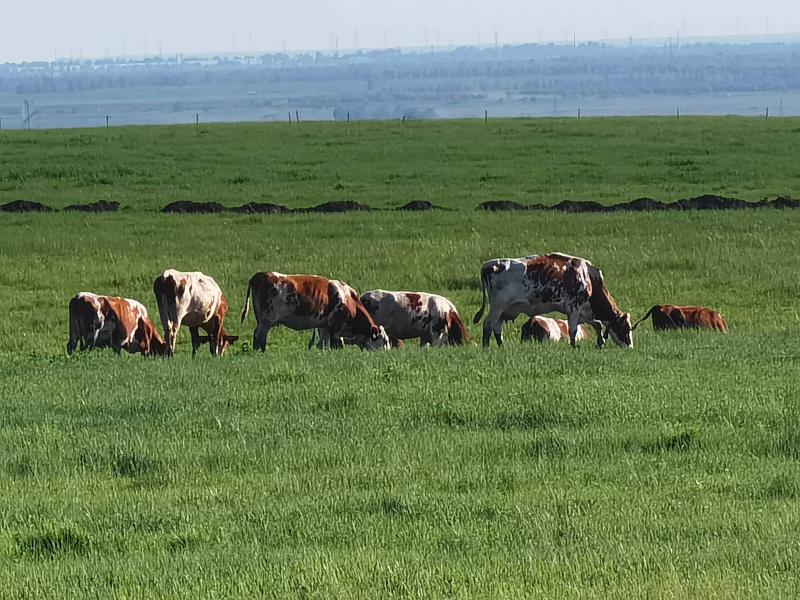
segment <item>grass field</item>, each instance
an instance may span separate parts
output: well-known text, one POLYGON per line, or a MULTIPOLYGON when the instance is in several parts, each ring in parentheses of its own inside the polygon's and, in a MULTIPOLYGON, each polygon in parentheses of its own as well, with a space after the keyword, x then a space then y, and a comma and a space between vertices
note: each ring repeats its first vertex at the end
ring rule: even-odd
MULTIPOLYGON (((471 209, 473 198, 513 197, 511 181, 480 185, 458 157, 439 164, 443 192, 425 198, 466 210, 440 213, 258 216, 178 216, 147 212, 167 200, 142 190, 170 188, 161 170, 146 167, 153 149, 143 142, 129 160, 143 181, 114 184, 135 208, 115 215, 3 215, 0 219, 0 399, 0 597, 143 596, 196 597, 792 597, 800 593, 800 413, 799 212, 771 211, 590 215, 480 213, 471 209), (585 256, 600 266, 618 302, 636 315, 658 302, 695 303, 719 308, 732 324, 730 336, 688 332, 655 335, 647 325, 636 331, 634 351, 518 344, 520 320, 509 327, 507 348, 406 349, 392 353, 305 352, 308 336, 278 329, 265 356, 239 346, 220 360, 203 353, 192 361, 185 332, 172 361, 102 353, 65 357, 67 299, 81 288, 139 298, 153 311, 152 280, 164 267, 204 270, 218 279, 232 304, 230 330, 250 337, 252 319, 240 328, 237 317, 249 275, 258 270, 317 273, 341 278, 359 288, 416 289, 447 294, 469 322, 480 301, 478 270, 483 259, 553 250, 585 256)), ((765 155, 754 152, 772 122, 699 119, 697 133, 686 129, 674 147, 714 146, 714 173, 704 171, 697 190, 720 187, 722 169, 741 173, 721 193, 756 197, 791 192, 795 175, 788 161, 792 121, 765 155), (745 140, 736 150, 722 133, 729 125, 745 140)), ((595 172, 566 143, 546 156, 537 172, 505 171, 531 188, 547 189, 546 169, 575 173, 572 189, 610 201, 615 188, 638 196, 650 171, 643 167, 595 172)), ((375 168, 362 171, 370 182, 361 199, 382 198, 386 205, 402 203, 375 172, 395 162, 400 170, 407 147, 374 145, 375 168)), ((597 154, 601 163, 661 134, 672 122, 619 120, 629 137, 597 154)), ((208 127, 207 140, 243 172, 255 172, 259 159, 238 153, 234 132, 253 136, 242 127, 208 127)), ((73 201, 68 183, 26 181, 6 194, 56 205, 73 201)), ((120 129, 120 135, 162 138, 175 154, 189 153, 194 129, 120 129)), ((196 172, 186 197, 217 199, 219 171, 196 172)), ((412 124, 435 145, 479 124, 412 124)), ((639 162, 649 157, 659 165, 646 194, 667 197, 664 155, 640 148, 639 162)), ((32 136, 44 156, 57 154, 60 136, 101 135, 106 132, 47 132, 32 136)), ((35 168, 33 145, 20 155, 3 153, 3 172, 35 168)), ((301 205, 311 202, 322 176, 305 183, 283 183, 301 205)), ((551 127, 566 134, 592 122, 507 122, 508 128, 551 127)), ((494 165, 519 162, 519 146, 496 144, 488 152, 494 165)), ((391 136, 396 124, 370 124, 373 143, 391 136)), ((108 198, 104 186, 86 186, 86 199, 108 198)), ((105 157, 80 163, 79 169, 106 169, 105 157)))
POLYGON ((796 193, 800 182, 795 158, 800 154, 800 118, 772 119, 733 118, 659 118, 528 119, 480 121, 263 124, 113 128, 106 129, 0 132, 0 202, 18 199, 39 200, 57 207, 84 201, 115 200, 133 209, 156 209, 174 200, 218 201, 230 206, 256 200, 303 207, 331 200, 352 199, 377 207, 399 206, 411 200, 429 200, 446 207, 473 208, 483 201, 500 199, 551 204, 566 199, 591 199, 606 203, 627 201, 644 195, 667 201, 708 193, 752 199, 796 193))

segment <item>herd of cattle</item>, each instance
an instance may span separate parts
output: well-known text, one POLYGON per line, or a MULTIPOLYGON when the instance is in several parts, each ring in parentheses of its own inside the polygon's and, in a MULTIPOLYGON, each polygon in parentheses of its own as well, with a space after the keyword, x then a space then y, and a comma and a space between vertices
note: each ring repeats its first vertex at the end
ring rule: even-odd
MULTIPOLYGON (((493 334, 499 346, 503 344, 502 325, 523 313, 531 317, 522 328, 522 340, 555 341, 568 338, 573 346, 595 330, 597 347, 602 347, 609 336, 622 348, 633 347, 633 332, 640 322, 651 316, 654 329, 701 328, 727 332, 727 325, 721 314, 703 307, 655 305, 635 324, 631 323, 630 314, 622 311, 607 288, 601 271, 587 260, 559 253, 513 259, 496 259, 486 262, 481 269, 482 304, 473 321, 478 324, 485 311, 488 298, 489 310, 483 324, 483 346, 488 346, 493 334), (566 321, 541 316, 551 311, 566 314, 566 321)), ((461 345, 471 340, 454 304, 442 296, 420 292, 369 291, 361 295, 344 282, 308 275, 286 275, 275 272, 258 272, 250 278, 240 319, 243 324, 252 305, 256 323, 252 349, 265 351, 270 330, 280 324, 295 330, 313 330, 310 348, 318 334, 317 348, 338 348, 350 343, 368 351, 403 346, 403 340, 418 339, 424 346, 461 345)), ((200 272, 184 272, 168 269, 154 281, 153 288, 164 333, 163 338, 151 321, 145 307, 137 300, 80 292, 69 302, 69 340, 66 352, 102 347, 149 355, 172 356, 181 325, 189 328, 193 354, 206 342, 212 355, 221 355, 239 336, 226 334, 224 324, 229 305, 216 280, 200 272)))

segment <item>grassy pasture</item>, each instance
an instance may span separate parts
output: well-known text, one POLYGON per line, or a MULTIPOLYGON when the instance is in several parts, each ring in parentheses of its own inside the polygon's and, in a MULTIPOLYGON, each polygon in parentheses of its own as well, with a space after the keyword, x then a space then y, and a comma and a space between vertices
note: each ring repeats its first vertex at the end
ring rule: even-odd
MULTIPOLYGON (((800 293, 800 215, 792 211, 597 215, 444 213, 259 216, 167 216, 145 211, 162 203, 143 198, 134 210, 113 215, 3 215, 0 219, 0 350, 0 596, 341 597, 670 597, 795 596, 798 592, 800 505, 800 317, 796 303, 800 293), (507 348, 406 349, 393 353, 306 352, 307 335, 277 329, 267 355, 255 355, 240 346, 218 361, 204 353, 191 360, 185 332, 175 358, 167 362, 101 352, 66 358, 66 301, 84 288, 138 298, 155 311, 150 285, 164 267, 201 269, 218 278, 232 305, 229 330, 250 337, 253 318, 240 328, 237 320, 247 278, 258 269, 321 273, 342 278, 358 288, 413 288, 446 294, 469 322, 480 302, 477 272, 483 259, 559 249, 593 259, 623 307, 638 316, 656 302, 699 303, 720 309, 732 323, 730 336, 689 332, 655 335, 648 324, 636 332, 634 351, 518 344, 520 320, 509 328, 507 348)), ((756 197, 779 192, 795 174, 787 166, 751 192, 756 197)), ((703 128, 761 126, 750 120, 700 120, 703 128)), ((572 165, 578 179, 592 177, 568 151, 547 160, 572 165)), ((439 167, 453 195, 461 160, 439 167)), ((131 135, 165 136, 165 130, 127 129, 131 135)), ((614 189, 580 179, 575 189, 614 189)), ((212 189, 213 170, 192 185, 212 189)), ((714 159, 740 169, 733 152, 714 159)), ((482 191, 466 179, 464 199, 482 191)), ((784 161, 775 149, 760 164, 784 161)), ((59 190, 38 199, 56 205, 59 190)), ((377 178, 370 186, 371 199, 383 188, 377 178)), ((145 163, 151 149, 141 146, 139 157, 145 163)), ((158 171, 146 186, 159 187, 158 171)))
POLYGON ((55 207, 80 202, 114 200, 134 209, 156 209, 173 200, 219 201, 230 206, 254 200, 281 203, 293 207, 311 206, 329 200, 352 199, 377 207, 399 206, 411 200, 429 200, 446 207, 473 208, 482 201, 500 199, 549 204, 566 199, 593 199, 607 204, 647 196, 669 201, 707 193, 751 199, 796 193, 800 179, 795 163, 800 150, 800 118, 770 119, 732 118, 631 118, 491 120, 487 126, 482 121, 259 124, 108 128, 104 129, 0 132, 0 202, 21 198, 44 201, 55 207))

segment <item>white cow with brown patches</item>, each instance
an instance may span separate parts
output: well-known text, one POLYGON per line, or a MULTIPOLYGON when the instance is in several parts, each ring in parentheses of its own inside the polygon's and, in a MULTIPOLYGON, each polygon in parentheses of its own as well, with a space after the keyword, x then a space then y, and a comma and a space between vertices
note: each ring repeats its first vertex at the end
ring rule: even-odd
POLYGON ((391 339, 402 340, 420 338, 420 345, 436 347, 444 345, 461 345, 469 341, 469 335, 453 303, 443 296, 422 292, 393 291, 376 290, 363 293, 360 300, 373 317, 376 323, 382 326, 391 339))
POLYGON ((239 338, 236 336, 228 336, 224 330, 224 321, 228 308, 228 302, 216 281, 211 277, 200 272, 183 272, 168 268, 154 281, 153 289, 158 305, 169 356, 174 353, 179 328, 183 325, 188 327, 191 335, 193 356, 203 342, 209 341, 211 355, 222 355, 227 347, 239 338), (202 328, 209 336, 200 336, 198 331, 202 328))
MULTIPOLYGON (((568 322, 563 319, 556 319, 539 315, 530 318, 522 327, 521 341, 525 342, 535 340, 539 342, 557 342, 569 339, 569 329, 568 322)), ((589 329, 584 325, 580 325, 576 337, 576 341, 582 341, 589 338, 590 334, 589 329)))
POLYGON ((633 339, 630 315, 621 310, 605 285, 602 272, 588 260, 559 253, 552 253, 544 256, 534 255, 516 259, 494 259, 486 262, 481 269, 481 279, 483 298, 481 307, 474 317, 474 323, 479 322, 484 312, 488 295, 490 308, 483 325, 483 346, 488 347, 492 333, 498 344, 502 346, 502 330, 504 322, 513 320, 520 314, 531 316, 553 312, 560 312, 567 315, 571 346, 576 346, 579 324, 590 323, 597 332, 597 346, 602 347, 608 334, 622 348, 632 348, 633 339))

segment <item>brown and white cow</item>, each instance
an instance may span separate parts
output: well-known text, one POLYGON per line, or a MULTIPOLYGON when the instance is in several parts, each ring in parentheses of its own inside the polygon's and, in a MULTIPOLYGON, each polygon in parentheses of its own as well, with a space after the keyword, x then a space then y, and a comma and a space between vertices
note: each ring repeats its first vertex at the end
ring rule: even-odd
POLYGON ((246 319, 249 309, 251 294, 256 326, 253 337, 253 349, 266 351, 269 330, 276 325, 283 325, 297 331, 312 329, 319 329, 321 346, 341 347, 340 343, 331 344, 332 340, 346 339, 366 350, 388 349, 390 343, 387 335, 375 322, 359 298, 355 290, 343 282, 310 275, 286 275, 275 272, 261 272, 253 275, 249 282, 241 317, 242 323, 246 319))
POLYGON ((665 330, 682 328, 709 329, 728 333, 728 326, 726 321, 720 313, 711 309, 695 306, 681 306, 667 304, 653 306, 645 315, 634 324, 633 330, 643 321, 652 316, 653 330, 665 330))
POLYGON ((66 350, 71 355, 79 345, 81 350, 95 348, 112 347, 117 354, 123 349, 131 353, 140 353, 148 355, 163 355, 166 350, 166 345, 148 317, 146 309, 139 301, 118 297, 97 295, 89 292, 81 292, 71 299, 69 306, 69 339, 66 350))
POLYGON ((530 316, 552 312, 560 312, 567 315, 571 346, 576 347, 578 327, 581 323, 590 323, 597 331, 597 346, 601 347, 609 333, 619 346, 630 349, 633 345, 632 329, 629 314, 620 310, 616 302, 606 287, 601 271, 587 260, 559 253, 540 256, 536 255, 515 259, 494 259, 486 262, 481 269, 483 304, 473 319, 476 324, 484 314, 488 293, 490 308, 483 326, 483 346, 488 347, 493 332, 498 345, 502 345, 502 323, 515 319, 521 313, 530 316), (600 329, 604 324, 605 332, 600 329))
MULTIPOLYGON (((569 331, 568 322, 563 319, 556 319, 539 315, 534 315, 522 326, 521 341, 526 342, 534 340, 541 342, 549 341, 558 342, 569 338, 569 331)), ((580 325, 576 337, 576 341, 581 341, 589 338, 590 332, 586 325, 580 325)))
POLYGON ((382 326, 390 338, 400 340, 419 338, 421 345, 436 347, 444 345, 460 345, 469 342, 469 335, 459 316, 456 308, 450 300, 439 295, 421 292, 373 290, 362 294, 361 301, 379 326, 382 326))
POLYGON ((211 277, 200 272, 184 272, 168 269, 155 279, 153 289, 158 304, 161 322, 164 329, 168 356, 174 353, 178 332, 182 324, 190 329, 193 356, 195 355, 200 345, 208 340, 212 355, 221 356, 230 344, 237 340, 239 336, 228 336, 224 330, 224 321, 228 308, 228 302, 216 281, 211 277), (200 336, 198 331, 202 328, 209 336, 200 336))

